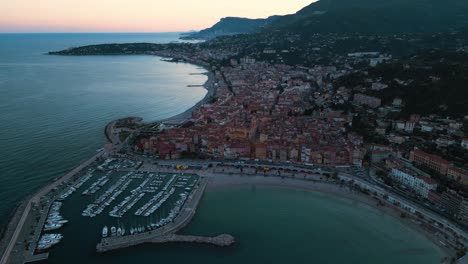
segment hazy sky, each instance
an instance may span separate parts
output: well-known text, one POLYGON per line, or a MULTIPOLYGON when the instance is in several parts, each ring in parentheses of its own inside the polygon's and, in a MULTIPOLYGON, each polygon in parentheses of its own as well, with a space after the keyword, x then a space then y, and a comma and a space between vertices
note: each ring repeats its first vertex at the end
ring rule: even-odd
POLYGON ((253 18, 264 17, 276 14, 287 14, 294 13, 315 0, 169 0, 165 1, 161 0, 0 0, 0 32, 159 32, 197 30, 209 27, 223 17, 230 16, 236 16, 253 18))

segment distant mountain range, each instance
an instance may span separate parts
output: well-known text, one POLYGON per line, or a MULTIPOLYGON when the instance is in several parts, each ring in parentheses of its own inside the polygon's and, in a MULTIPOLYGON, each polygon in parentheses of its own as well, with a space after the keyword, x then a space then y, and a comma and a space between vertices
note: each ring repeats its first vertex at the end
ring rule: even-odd
POLYGON ((186 35, 190 38, 211 39, 220 36, 259 32, 289 32, 301 34, 328 33, 352 33, 375 34, 410 33, 425 33, 447 31, 468 27, 468 0, 320 0, 313 3, 294 14, 283 16, 273 16, 266 19, 253 19, 229 17, 223 19, 212 27, 193 34, 186 35))
POLYGON ((221 36, 232 35, 257 32, 262 29, 266 26, 274 21, 280 17, 278 16, 272 16, 265 19, 253 19, 234 17, 230 17, 222 18, 220 21, 210 28, 202 30, 198 32, 186 34, 182 39, 204 39, 206 40, 215 38, 221 36))

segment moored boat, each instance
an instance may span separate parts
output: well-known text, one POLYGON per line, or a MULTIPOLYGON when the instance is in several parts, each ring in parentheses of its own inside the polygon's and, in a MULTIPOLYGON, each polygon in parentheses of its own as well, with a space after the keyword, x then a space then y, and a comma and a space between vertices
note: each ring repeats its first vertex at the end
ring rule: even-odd
POLYGON ((104 238, 108 236, 108 227, 106 226, 104 226, 102 232, 102 237, 104 237, 104 238))

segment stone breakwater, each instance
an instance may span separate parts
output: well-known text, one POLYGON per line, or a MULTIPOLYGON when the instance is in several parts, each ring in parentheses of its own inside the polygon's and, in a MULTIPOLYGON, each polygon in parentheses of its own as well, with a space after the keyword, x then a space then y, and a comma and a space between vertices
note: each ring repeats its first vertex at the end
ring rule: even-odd
POLYGON ((179 235, 173 234, 171 235, 155 238, 149 241, 149 243, 193 243, 208 244, 217 246, 222 247, 232 246, 235 242, 235 238, 231 235, 227 234, 222 234, 215 237, 196 236, 184 235, 179 235))

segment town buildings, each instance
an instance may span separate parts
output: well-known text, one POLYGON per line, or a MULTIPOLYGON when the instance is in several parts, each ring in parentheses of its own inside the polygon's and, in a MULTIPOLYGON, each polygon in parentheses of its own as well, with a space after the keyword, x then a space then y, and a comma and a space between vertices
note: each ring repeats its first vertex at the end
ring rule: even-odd
MULTIPOLYGON (((352 121, 352 116, 328 109, 311 113, 311 115, 305 114, 307 110, 312 108, 312 98, 318 87, 314 87, 314 82, 308 81, 329 74, 329 70, 300 68, 283 65, 272 65, 243 58, 241 62, 242 66, 224 67, 215 72, 217 83, 216 101, 202 106, 194 112, 190 123, 180 128, 171 128, 149 137, 140 139, 137 149, 164 159, 177 159, 189 153, 219 159, 239 159, 305 163, 323 166, 361 165, 364 153, 361 149, 363 141, 361 136, 351 134, 347 135, 346 125, 352 121)), ((333 72, 336 68, 328 69, 333 72)))
POLYGON ((446 175, 449 167, 449 162, 443 159, 436 155, 432 155, 418 149, 414 149, 414 150, 410 152, 410 161, 417 165, 422 165, 431 169, 443 175, 446 175))
POLYGON ((354 102, 361 105, 365 105, 370 107, 372 108, 376 108, 380 106, 381 104, 381 99, 379 98, 374 97, 358 93, 354 95, 354 102))
POLYGON ((393 168, 391 173, 391 177, 396 181, 403 185, 407 186, 413 190, 419 195, 427 199, 430 191, 433 191, 437 189, 437 182, 433 179, 418 175, 415 174, 415 172, 412 172, 407 169, 401 168, 393 168))

